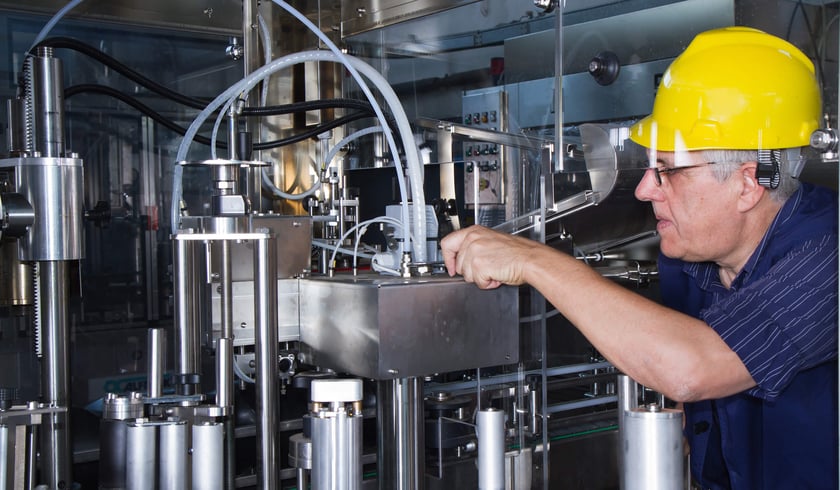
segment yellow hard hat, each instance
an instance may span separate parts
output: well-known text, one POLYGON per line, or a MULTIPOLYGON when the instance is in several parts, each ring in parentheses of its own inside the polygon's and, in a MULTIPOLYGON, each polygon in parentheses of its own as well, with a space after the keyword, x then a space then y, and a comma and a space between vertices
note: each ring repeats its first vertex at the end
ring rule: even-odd
POLYGON ((642 146, 661 151, 717 149, 777 149, 807 146, 812 132, 819 127, 821 108, 820 90, 812 63, 805 54, 787 41, 755 29, 743 27, 728 27, 708 31, 697 35, 684 52, 676 58, 664 74, 657 92, 652 113, 631 127, 631 139, 642 146))

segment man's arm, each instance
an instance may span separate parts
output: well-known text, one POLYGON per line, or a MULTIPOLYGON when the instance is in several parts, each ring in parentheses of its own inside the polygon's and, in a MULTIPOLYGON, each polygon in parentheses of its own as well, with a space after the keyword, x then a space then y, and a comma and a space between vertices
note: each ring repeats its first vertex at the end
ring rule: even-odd
POLYGON ((458 274, 482 288, 493 288, 503 284, 518 285, 527 283, 535 288, 587 337, 594 347, 614 365, 637 381, 662 393, 676 401, 689 401, 724 397, 755 386, 755 382, 740 359, 710 326, 702 321, 655 303, 602 277, 584 263, 542 244, 519 237, 499 233, 480 227, 472 227, 449 235, 441 243, 445 262, 450 275, 458 274))

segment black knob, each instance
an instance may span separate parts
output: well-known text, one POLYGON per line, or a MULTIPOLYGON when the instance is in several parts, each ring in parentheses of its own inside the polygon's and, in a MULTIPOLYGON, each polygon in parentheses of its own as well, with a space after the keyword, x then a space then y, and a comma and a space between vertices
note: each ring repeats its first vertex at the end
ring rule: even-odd
POLYGON ((593 77, 598 84, 605 86, 612 84, 618 78, 620 70, 620 62, 618 56, 614 53, 610 51, 605 51, 600 53, 590 61, 588 71, 593 77))

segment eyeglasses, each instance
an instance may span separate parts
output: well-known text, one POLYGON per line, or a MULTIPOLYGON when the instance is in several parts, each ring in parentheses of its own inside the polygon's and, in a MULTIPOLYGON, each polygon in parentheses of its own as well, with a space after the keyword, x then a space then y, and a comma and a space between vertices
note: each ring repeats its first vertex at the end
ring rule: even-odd
POLYGON ((657 186, 662 186, 662 174, 669 175, 685 170, 699 167, 716 163, 717 162, 705 162, 699 164, 675 167, 671 167, 663 168, 654 167, 650 169, 654 171, 655 182, 657 186))

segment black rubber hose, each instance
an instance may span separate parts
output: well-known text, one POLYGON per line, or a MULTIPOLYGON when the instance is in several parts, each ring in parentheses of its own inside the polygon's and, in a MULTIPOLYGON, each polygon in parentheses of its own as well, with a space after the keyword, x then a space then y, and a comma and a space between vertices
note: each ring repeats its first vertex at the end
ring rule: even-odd
POLYGON ((209 102, 197 98, 186 96, 161 85, 133 70, 112 57, 99 50, 77 40, 65 37, 56 37, 44 40, 37 46, 44 46, 56 48, 68 48, 86 55, 100 62, 138 84, 160 95, 192 108, 203 110, 209 102))
POLYGON ((299 142, 309 138, 314 138, 324 132, 356 120, 372 117, 371 115, 364 113, 356 113, 344 116, 322 123, 308 130, 296 135, 280 140, 254 144, 254 150, 264 150, 276 148, 282 146, 299 142))
MULTIPOLYGON (((119 100, 136 109, 143 114, 176 133, 182 136, 186 135, 186 128, 182 127, 133 97, 120 91, 108 86, 93 84, 82 84, 66 88, 64 94, 65 100, 82 93, 93 93, 110 96, 119 100)), ((196 135, 194 139, 201 144, 210 145, 211 139, 202 136, 196 135)), ((227 147, 225 143, 217 141, 217 148, 223 149, 227 147)))
MULTIPOLYGON (((37 46, 71 49, 88 56, 100 62, 134 82, 159 95, 197 110, 203 110, 210 101, 184 95, 159 84, 130 68, 109 55, 94 47, 72 38, 62 37, 53 37, 43 41, 37 46)), ((339 98, 294 103, 275 106, 261 107, 245 107, 242 112, 245 116, 259 116, 278 115, 324 109, 339 108, 357 109, 373 113, 373 109, 369 102, 355 99, 339 98)), ((393 126, 393 119, 388 117, 388 124, 393 126)))
MULTIPOLYGON (((186 129, 172 121, 135 98, 111 87, 93 84, 83 84, 66 88, 64 95, 66 99, 82 93, 94 93, 111 96, 125 103, 169 129, 182 136, 186 135, 186 129)), ((372 117, 369 113, 357 112, 320 124, 301 133, 284 139, 254 144, 254 150, 262 150, 271 149, 295 143, 315 137, 324 132, 356 120, 372 117)), ((200 144, 211 145, 211 139, 197 134, 193 139, 200 144)), ((219 149, 227 149, 227 143, 218 140, 215 145, 219 149)))

